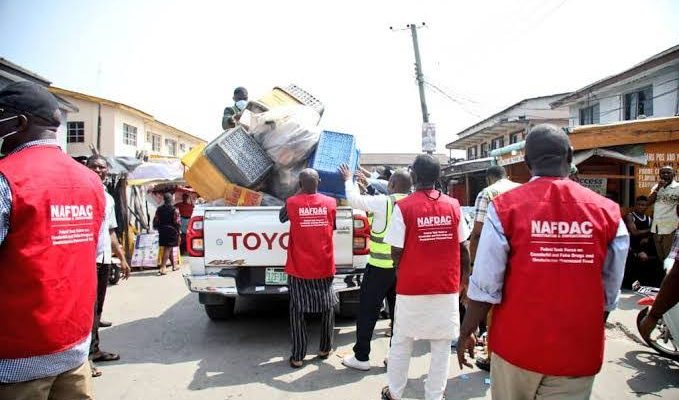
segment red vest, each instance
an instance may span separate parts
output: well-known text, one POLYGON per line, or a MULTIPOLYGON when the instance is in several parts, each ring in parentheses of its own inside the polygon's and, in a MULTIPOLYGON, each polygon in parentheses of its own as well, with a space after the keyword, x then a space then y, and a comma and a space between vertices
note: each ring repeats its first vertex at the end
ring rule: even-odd
POLYGON ((334 276, 335 270, 333 236, 336 212, 336 199, 320 194, 300 194, 289 198, 286 205, 290 223, 290 233, 285 272, 297 278, 310 279, 319 279, 334 276))
POLYGON ((460 255, 458 229, 461 213, 458 201, 438 191, 418 191, 397 202, 405 224, 405 239, 403 251, 398 268, 397 293, 403 295, 453 294, 459 291, 461 273, 460 268, 460 255))
POLYGON ((8 181, 12 196, 9 233, 0 247, 0 302, 2 309, 0 316, 0 358, 20 358, 54 353, 68 349, 85 339, 91 331, 96 289, 96 245, 104 214, 104 198, 101 180, 91 171, 76 162, 55 146, 34 146, 0 159, 0 171, 8 181), (42 167, 36 169, 36 162, 42 167))
POLYGON ((597 374, 603 362, 604 326, 604 295, 602 279, 602 270, 609 243, 615 238, 621 218, 619 205, 568 179, 539 178, 495 198, 493 202, 510 247, 504 283, 502 302, 493 309, 493 321, 489 337, 492 350, 509 362, 521 368, 551 376, 589 376, 597 374))

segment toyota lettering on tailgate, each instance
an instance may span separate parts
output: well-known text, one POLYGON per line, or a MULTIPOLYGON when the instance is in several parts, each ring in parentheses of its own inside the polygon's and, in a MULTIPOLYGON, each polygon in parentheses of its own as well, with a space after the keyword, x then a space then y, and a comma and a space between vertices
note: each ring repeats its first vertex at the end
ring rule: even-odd
POLYGON ((244 249, 252 251, 263 249, 273 250, 275 246, 284 250, 288 249, 289 232, 280 233, 276 232, 271 233, 261 232, 249 232, 245 233, 239 232, 228 232, 226 235, 227 238, 226 242, 231 244, 232 250, 239 250, 244 249))

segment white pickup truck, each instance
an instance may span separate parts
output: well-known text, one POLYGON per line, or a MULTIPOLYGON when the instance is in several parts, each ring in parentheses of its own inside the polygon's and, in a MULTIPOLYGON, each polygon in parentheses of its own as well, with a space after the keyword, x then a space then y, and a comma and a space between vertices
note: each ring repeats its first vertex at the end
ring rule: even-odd
MULTIPOLYGON (((234 315, 236 298, 240 296, 288 296, 287 277, 284 271, 287 254, 289 223, 279 223, 279 207, 230 207, 196 206, 187 231, 187 246, 190 271, 183 274, 188 289, 199 294, 199 302, 204 305, 208 317, 213 320, 228 319, 234 315)), ((348 207, 338 207, 336 215, 336 228, 334 235, 336 273, 333 285, 340 299, 338 312, 346 317, 357 314, 360 284, 367 259, 370 229, 367 218, 348 207)))

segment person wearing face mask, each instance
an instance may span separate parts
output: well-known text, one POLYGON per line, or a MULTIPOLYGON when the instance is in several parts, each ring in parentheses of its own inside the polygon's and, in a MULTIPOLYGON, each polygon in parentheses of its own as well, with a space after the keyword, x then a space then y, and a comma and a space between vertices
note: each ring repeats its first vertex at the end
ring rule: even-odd
POLYGON ((56 132, 61 120, 56 98, 44 88, 31 82, 17 82, 0 90, 0 136, 3 140, 1 151, 5 155, 0 161, 0 302, 3 308, 0 321, 0 399, 31 400, 64 399, 93 399, 91 375, 88 357, 96 294, 96 255, 103 242, 102 236, 108 233, 103 223, 105 206, 104 192, 101 181, 97 175, 65 154, 57 145, 56 132))
POLYGON ((234 90, 233 97, 234 105, 226 107, 224 110, 222 121, 222 128, 226 130, 234 128, 242 113, 248 103, 248 94, 247 90, 243 87, 238 87, 234 90))

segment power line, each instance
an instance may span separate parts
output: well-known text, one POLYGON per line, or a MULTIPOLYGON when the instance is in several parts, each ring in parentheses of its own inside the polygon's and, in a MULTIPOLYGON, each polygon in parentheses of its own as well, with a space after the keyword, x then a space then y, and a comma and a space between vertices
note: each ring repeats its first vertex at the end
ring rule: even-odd
POLYGON ((467 113, 478 118, 482 118, 479 114, 470 110, 468 110, 464 103, 455 98, 444 91, 437 86, 425 81, 424 84, 431 88, 449 100, 459 105, 462 110, 467 113))

